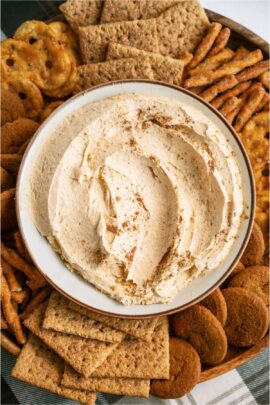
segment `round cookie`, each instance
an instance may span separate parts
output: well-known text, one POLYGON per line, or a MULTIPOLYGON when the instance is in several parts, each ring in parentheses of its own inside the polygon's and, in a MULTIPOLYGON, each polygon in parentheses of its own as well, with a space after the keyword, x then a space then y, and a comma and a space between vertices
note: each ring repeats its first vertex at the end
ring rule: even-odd
POLYGON ((215 365, 220 363, 224 358, 227 352, 227 339, 224 331, 220 323, 210 310, 201 305, 197 304, 183 311, 178 313, 173 317, 172 324, 175 335, 188 341, 198 352, 202 362, 209 365, 215 365))
POLYGON ((12 176, 8 171, 1 167, 1 192, 2 192, 15 186, 15 182, 12 176))
POLYGON ((15 206, 15 188, 13 188, 5 191, 1 193, 1 227, 2 231, 8 231, 13 229, 16 228, 17 224, 15 206))
POLYGON ((251 291, 261 297, 267 306, 269 306, 269 268, 265 266, 251 266, 253 267, 248 267, 234 276, 230 281, 227 287, 240 287, 251 291))
POLYGON ((254 345, 263 338, 268 328, 268 310, 263 300, 256 294, 243 288, 235 287, 225 289, 222 291, 227 304, 227 309, 228 313, 227 317, 227 321, 224 328, 229 342, 232 346, 239 347, 248 347, 254 345))
POLYGON ((159 379, 161 380, 153 380, 150 390, 150 394, 160 398, 168 399, 171 398, 177 398, 181 397, 190 391, 197 383, 199 381, 201 369, 201 365, 199 356, 195 349, 187 342, 179 338, 171 337, 170 340, 170 376, 169 380, 159 379))
POLYGON ((33 136, 39 126, 36 122, 26 118, 20 118, 15 121, 11 123, 6 123, 1 129, 1 149, 2 153, 14 153, 18 152, 19 147, 28 139, 33 136))
POLYGON ((249 241, 245 250, 241 258, 241 262, 242 262, 244 266, 252 266, 260 263, 261 260, 263 256, 265 248, 264 237, 263 239, 263 234, 259 225, 254 222, 254 223, 251 235, 249 241))
POLYGON ((223 327, 225 323, 227 318, 227 309, 226 302, 222 294, 221 290, 218 288, 217 289, 200 302, 200 304, 204 306, 210 310, 214 316, 218 319, 223 327))
POLYGON ((19 118, 24 117, 25 117, 25 110, 22 102, 18 95, 7 90, 3 88, 1 90, 1 126, 2 126, 9 122, 12 122, 19 118))

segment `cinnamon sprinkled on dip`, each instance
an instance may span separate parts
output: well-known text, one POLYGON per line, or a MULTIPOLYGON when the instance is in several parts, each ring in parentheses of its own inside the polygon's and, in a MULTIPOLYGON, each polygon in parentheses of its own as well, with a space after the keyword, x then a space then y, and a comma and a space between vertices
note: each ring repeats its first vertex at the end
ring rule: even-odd
POLYGON ((236 158, 227 140, 214 123, 193 107, 169 99, 146 95, 124 94, 88 105, 74 112, 67 118, 49 135, 35 163, 29 190, 32 216, 37 227, 59 253, 69 269, 78 273, 97 288, 126 305, 162 303, 172 301, 179 291, 193 279, 204 273, 215 270, 229 253, 242 220, 243 206, 242 180, 236 158))

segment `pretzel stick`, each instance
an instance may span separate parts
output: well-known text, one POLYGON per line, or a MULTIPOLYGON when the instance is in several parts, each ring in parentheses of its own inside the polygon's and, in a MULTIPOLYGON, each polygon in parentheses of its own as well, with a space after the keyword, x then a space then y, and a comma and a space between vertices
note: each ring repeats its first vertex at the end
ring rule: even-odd
POLYGON ((250 67, 248 67, 236 75, 236 77, 239 83, 244 82, 251 79, 255 78, 269 69, 269 60, 264 60, 260 62, 259 62, 254 65, 250 67))
POLYGON ((218 96, 211 101, 212 106, 216 107, 215 108, 219 109, 225 101, 229 98, 240 95, 241 94, 250 87, 251 83, 251 81, 243 83, 242 83, 227 91, 218 96))
POLYGON ((241 100, 239 98, 235 97, 230 97, 232 98, 227 99, 219 110, 220 113, 226 117, 232 111, 241 103, 241 100))
POLYGON ((212 23, 208 31, 207 35, 206 35, 198 46, 192 59, 189 65, 190 68, 193 68, 197 66, 205 57, 211 48, 215 40, 219 34, 221 30, 222 26, 220 23, 212 23))
POLYGON ((256 109, 254 113, 260 112, 265 106, 269 105, 269 101, 270 99, 268 91, 267 93, 266 91, 261 101, 256 109))
POLYGON ((225 49, 218 53, 218 54, 205 58, 206 59, 195 68, 188 71, 189 75, 191 76, 195 75, 204 71, 212 71, 219 67, 221 64, 227 62, 233 58, 234 54, 234 53, 231 49, 227 48, 225 48, 225 49))
POLYGON ((26 319, 38 305, 39 304, 45 300, 50 293, 51 292, 51 288, 50 286, 46 286, 36 294, 33 298, 28 304, 24 310, 20 315, 20 317, 22 321, 26 319))
POLYGON ((239 133, 245 124, 251 117, 260 103, 262 99, 264 96, 265 92, 262 86, 258 85, 256 89, 255 87, 251 93, 250 93, 246 102, 242 109, 239 113, 237 117, 234 125, 234 129, 239 133))
POLYGON ((8 325, 2 313, 2 310, 1 312, 1 329, 8 329, 8 325))
POLYGON ((269 111, 269 103, 268 103, 263 107, 263 111, 269 111))
POLYGON ((226 116, 226 120, 231 124, 232 124, 235 118, 238 114, 244 105, 248 96, 247 94, 246 94, 239 99, 241 100, 239 104, 239 105, 226 116))
POLYGON ((217 82, 200 94, 201 97, 205 100, 209 102, 215 98, 218 94, 233 87, 237 85, 237 80, 235 76, 234 75, 230 75, 223 78, 217 82))
POLYGON ((7 322, 14 334, 17 340, 20 344, 24 344, 26 342, 26 338, 21 325, 19 317, 13 306, 12 302, 11 301, 11 294, 9 289, 8 284, 3 274, 1 268, 1 295, 2 307, 5 318, 7 322))
POLYGON ((179 59, 183 62, 184 66, 187 66, 189 64, 193 57, 193 54, 189 52, 183 52, 185 53, 181 54, 179 59))
POLYGON ((214 55, 221 51, 226 46, 230 36, 231 32, 232 31, 228 28, 226 27, 222 29, 216 39, 214 44, 212 48, 208 54, 209 56, 214 55))
POLYGON ((20 347, 15 344, 4 332, 1 332, 1 346, 9 352, 16 357, 18 357, 20 353, 20 347))
POLYGON ((41 276, 40 277, 37 272, 37 275, 37 276, 32 278, 32 279, 27 281, 26 283, 29 288, 33 291, 35 291, 47 285, 46 279, 41 276))
POLYGON ((11 296, 13 301, 19 304, 20 304, 26 299, 27 295, 28 295, 26 290, 22 290, 24 291, 16 292, 11 292, 11 296))
POLYGON ((233 58, 233 61, 236 61, 241 60, 249 54, 249 51, 247 49, 242 46, 238 48, 235 52, 235 54, 233 58))
POLYGON ((192 87, 196 87, 213 83, 215 81, 223 77, 231 74, 235 74, 247 67, 253 65, 259 61, 263 58, 262 51, 258 49, 252 52, 251 52, 245 57, 242 60, 229 62, 213 72, 207 72, 193 76, 187 79, 184 83, 184 87, 188 88, 192 87))
POLYGON ((16 247, 19 253, 27 262, 31 263, 31 258, 24 244, 23 240, 19 231, 16 231, 14 234, 15 241, 16 247))
POLYGON ((23 312, 27 305, 31 297, 31 293, 29 288, 27 286, 24 291, 26 292, 26 295, 24 300, 21 304, 20 307, 20 311, 23 312))
POLYGON ((270 84, 270 73, 269 71, 265 71, 265 72, 260 75, 259 75, 258 79, 263 85, 267 90, 269 90, 270 84))
POLYGON ((22 291, 22 288, 16 277, 14 273, 14 270, 3 258, 1 262, 3 272, 6 278, 11 292, 18 292, 22 291))

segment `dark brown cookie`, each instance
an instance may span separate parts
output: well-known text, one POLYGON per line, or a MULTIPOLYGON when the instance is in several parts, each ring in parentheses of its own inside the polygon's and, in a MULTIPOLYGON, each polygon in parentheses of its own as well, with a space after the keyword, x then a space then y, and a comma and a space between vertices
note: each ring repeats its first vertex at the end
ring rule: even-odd
POLYGON ((8 171, 1 167, 1 192, 2 192, 15 186, 15 181, 12 176, 8 171))
POLYGON ((268 328, 268 310, 263 300, 256 294, 243 288, 235 287, 225 289, 222 291, 227 304, 227 312, 228 310, 227 320, 224 328, 229 342, 232 345, 236 347, 248 347, 254 345, 263 338, 268 328))
POLYGON ((1 89, 1 126, 2 126, 8 122, 12 122, 21 117, 25 117, 25 110, 22 102, 20 98, 16 94, 9 91, 5 89, 1 89))
POLYGON ((197 304, 183 311, 176 314, 173 318, 172 324, 175 334, 191 343, 192 345, 197 351, 203 363, 211 365, 219 364, 225 357, 227 350, 227 339, 221 324, 213 314, 205 307, 197 304))
POLYGON ((263 234, 260 227, 257 223, 254 222, 253 229, 247 246, 241 258, 241 262, 247 267, 248 266, 253 266, 259 264, 263 256, 265 250, 265 246, 263 234))
POLYGON ((228 287, 239 287, 247 289, 249 291, 251 291, 261 297, 267 306, 269 306, 269 267, 263 266, 252 266, 246 268, 234 276, 229 282, 228 287))
POLYGON ((15 121, 11 123, 6 123, 1 129, 1 149, 2 153, 9 153, 7 154, 17 153, 21 145, 25 143, 27 140, 33 136, 39 126, 35 121, 25 118, 20 118, 15 121))
POLYGON ((217 289, 200 302, 200 304, 204 306, 210 310, 213 314, 218 319, 223 327, 225 323, 227 318, 227 309, 226 302, 222 294, 221 290, 218 288, 217 289))
POLYGON ((7 231, 16 228, 17 224, 15 206, 15 188, 4 191, 4 192, 1 193, 1 227, 2 231, 7 231))
POLYGON ((150 390, 150 394, 160 398, 168 399, 171 398, 177 398, 181 397, 190 391, 197 383, 199 381, 201 369, 201 365, 199 356, 195 349, 187 342, 178 338, 170 337, 170 376, 169 380, 161 379, 157 380, 153 380, 150 390))

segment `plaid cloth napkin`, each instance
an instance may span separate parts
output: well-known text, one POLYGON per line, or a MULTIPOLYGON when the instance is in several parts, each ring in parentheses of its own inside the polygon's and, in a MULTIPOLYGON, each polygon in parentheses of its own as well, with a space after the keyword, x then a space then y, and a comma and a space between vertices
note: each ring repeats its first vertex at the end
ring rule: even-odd
MULTIPOLYGON (((268 349, 261 354, 238 368, 212 380, 199 384, 188 394, 180 399, 174 400, 159 400, 153 397, 147 399, 123 397, 114 395, 103 394, 99 394, 96 403, 100 405, 109 405, 113 404, 122 405, 238 405, 269 405, 269 363, 268 361, 269 353, 268 349)), ((15 363, 15 359, 6 351, 2 349, 1 358, 1 373, 2 393, 1 404, 44 405, 60 404, 65 405, 71 405, 76 403, 60 397, 45 390, 33 387, 11 377, 11 370, 15 363)), ((19 25, 23 22, 30 19, 38 19, 47 20, 59 14, 58 7, 63 1, 24 1, 2 0, 1 3, 1 39, 11 36, 19 25)))

